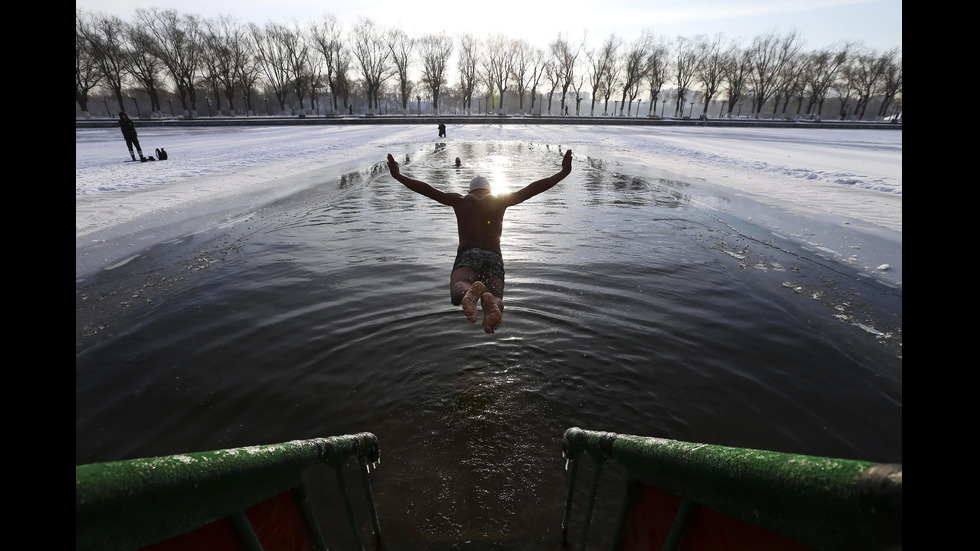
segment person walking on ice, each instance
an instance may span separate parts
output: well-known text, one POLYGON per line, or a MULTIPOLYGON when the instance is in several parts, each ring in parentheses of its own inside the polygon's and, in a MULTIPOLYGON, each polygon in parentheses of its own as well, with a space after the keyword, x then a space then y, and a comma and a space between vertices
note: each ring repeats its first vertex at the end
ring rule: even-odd
POLYGON ((134 123, 125 112, 119 112, 119 124, 128 149, 133 161, 137 160, 134 151, 134 145, 141 161, 147 160, 142 153, 134 123))
POLYGON ((551 188, 571 173, 572 150, 565 151, 560 171, 549 177, 535 181, 515 192, 492 195, 490 182, 484 176, 476 176, 470 181, 468 194, 449 193, 438 190, 426 183, 401 174, 400 167, 391 154, 387 154, 387 163, 391 176, 413 191, 454 209, 457 222, 459 242, 450 280, 451 304, 461 307, 468 321, 475 324, 478 317, 478 304, 483 307, 483 330, 488 334, 494 333, 502 322, 504 282, 505 273, 500 244, 504 215, 507 208, 521 203, 551 188))

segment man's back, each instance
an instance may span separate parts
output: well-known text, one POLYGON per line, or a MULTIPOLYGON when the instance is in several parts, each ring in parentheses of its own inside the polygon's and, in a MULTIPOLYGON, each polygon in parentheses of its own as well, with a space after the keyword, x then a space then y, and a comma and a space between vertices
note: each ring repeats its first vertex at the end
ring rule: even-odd
POLYGON ((488 191, 482 190, 464 195, 452 203, 456 217, 459 237, 459 248, 474 246, 500 253, 500 242, 502 231, 502 222, 506 208, 511 204, 506 196, 494 196, 488 191))
POLYGON ((483 187, 472 190, 465 195, 440 191, 425 183, 402 175, 399 166, 392 156, 388 154, 388 165, 392 176, 410 189, 454 209, 456 215, 459 238, 459 247, 474 246, 499 252, 503 217, 507 207, 520 203, 552 187, 564 178, 571 170, 571 150, 567 150, 563 157, 561 171, 550 177, 538 180, 514 192, 492 196, 485 178, 479 177, 475 179, 484 179, 483 187))

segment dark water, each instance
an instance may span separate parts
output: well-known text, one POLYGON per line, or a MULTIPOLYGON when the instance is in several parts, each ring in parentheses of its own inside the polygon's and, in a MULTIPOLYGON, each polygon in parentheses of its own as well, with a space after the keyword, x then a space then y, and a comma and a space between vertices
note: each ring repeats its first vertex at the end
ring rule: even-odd
MULTIPOLYGON (((507 269, 504 325, 488 336, 449 303, 448 281, 456 243, 453 212, 393 182, 382 164, 368 166, 213 229, 150 248, 137 260, 76 283, 76 464, 251 445, 368 431, 379 436, 383 460, 372 481, 386 541, 461 547, 472 541, 536 541, 539 547, 557 549, 567 485, 559 440, 569 427, 872 461, 902 462, 902 290, 875 283, 746 221, 697 206, 684 182, 618 172, 612 163, 578 153, 573 173, 555 188, 507 211, 502 245, 507 269)), ((561 152, 555 145, 492 143, 457 144, 400 156, 405 173, 447 190, 461 191, 475 171, 514 189, 558 170, 561 152), (479 162, 460 170, 449 168, 456 155, 479 162)), ((601 543, 612 526, 621 489, 614 465, 607 468, 590 540, 601 543)), ((339 522, 323 527, 332 549, 354 548, 334 480, 322 480, 328 501, 316 505, 339 522)))

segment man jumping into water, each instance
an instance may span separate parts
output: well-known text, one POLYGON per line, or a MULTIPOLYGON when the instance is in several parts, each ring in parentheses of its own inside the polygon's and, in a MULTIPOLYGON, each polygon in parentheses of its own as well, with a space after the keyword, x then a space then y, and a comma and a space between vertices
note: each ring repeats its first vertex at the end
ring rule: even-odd
POLYGON ((485 333, 493 333, 502 322, 504 279, 504 269, 500 241, 505 210, 553 187, 571 172, 572 150, 567 150, 564 155, 561 170, 550 177, 538 180, 515 192, 497 195, 490 194, 490 182, 483 176, 473 177, 467 194, 441 192, 426 183, 405 176, 391 154, 386 157, 391 176, 410 189, 454 209, 457 221, 459 243, 450 281, 451 303, 457 306, 461 305, 468 322, 475 323, 478 316, 478 300, 484 312, 483 325, 485 333))

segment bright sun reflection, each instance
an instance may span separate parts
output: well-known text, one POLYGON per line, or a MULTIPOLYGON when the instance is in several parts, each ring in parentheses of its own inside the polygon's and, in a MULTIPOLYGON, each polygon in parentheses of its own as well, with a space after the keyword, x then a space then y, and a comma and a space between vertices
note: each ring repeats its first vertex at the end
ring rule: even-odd
POLYGON ((493 195, 506 194, 514 190, 510 189, 512 185, 507 176, 508 170, 511 164, 510 157, 503 155, 491 155, 487 157, 490 164, 488 176, 492 184, 491 189, 493 195))

